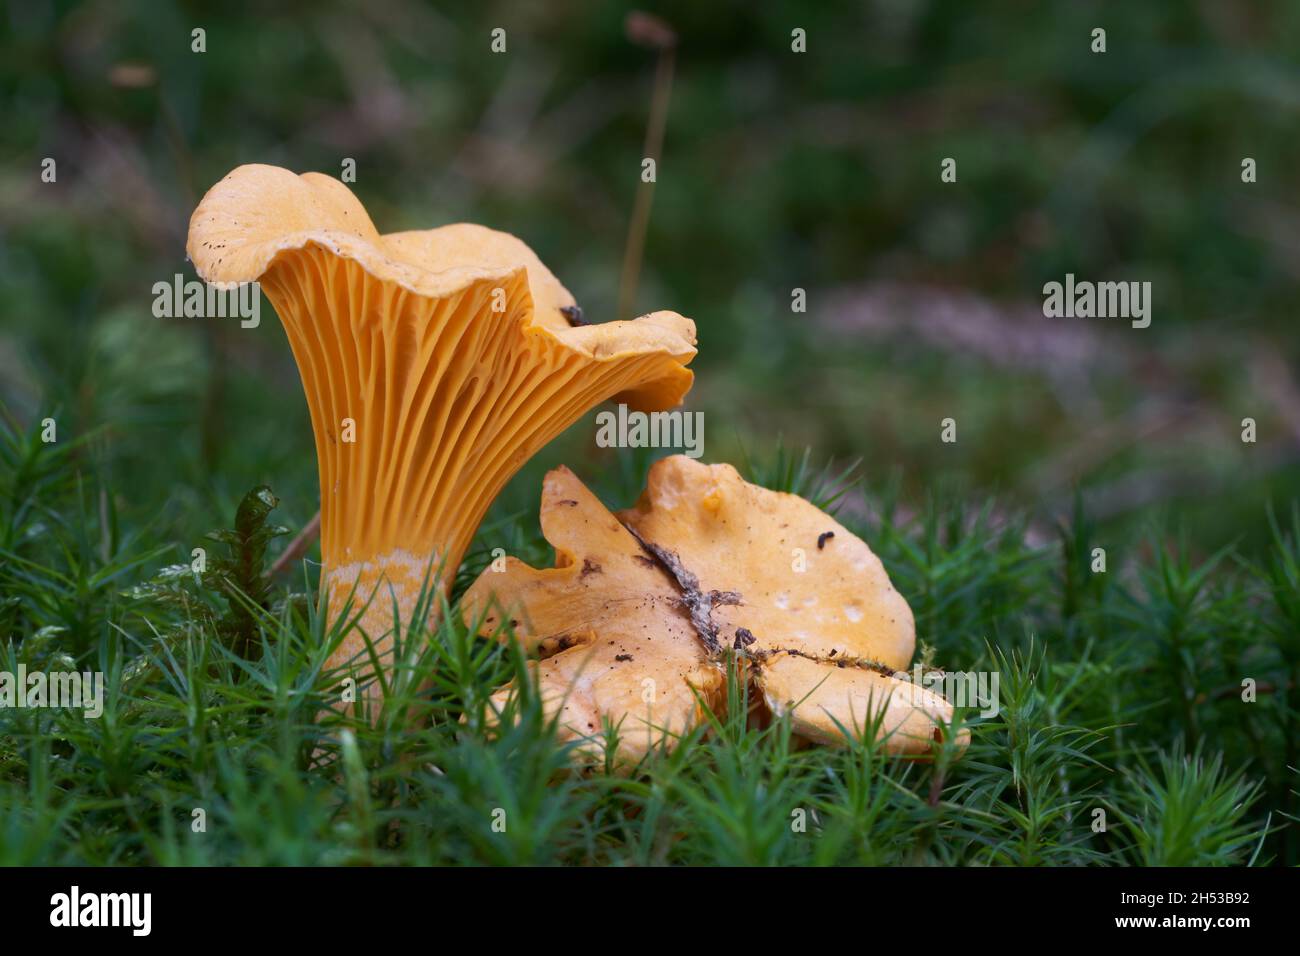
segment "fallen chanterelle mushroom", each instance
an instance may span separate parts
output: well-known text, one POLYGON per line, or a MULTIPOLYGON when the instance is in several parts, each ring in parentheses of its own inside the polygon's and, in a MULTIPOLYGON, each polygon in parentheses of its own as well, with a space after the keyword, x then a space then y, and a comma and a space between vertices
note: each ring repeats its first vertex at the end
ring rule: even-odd
MULTIPOLYGON (((534 665, 546 711, 559 717, 561 739, 583 741, 574 749, 588 758, 604 753, 603 722, 620 725, 618 763, 634 762, 653 746, 667 746, 701 719, 699 700, 720 708, 726 679, 720 659, 728 646, 740 651, 772 713, 790 713, 793 731, 819 743, 843 742, 842 728, 857 735, 875 718, 886 751, 908 754, 927 753, 953 714, 944 697, 892 675, 908 667, 916 640, 912 613, 868 545, 802 498, 746 484, 730 465, 704 465, 681 455, 656 462, 637 507, 614 516, 567 468, 553 470, 544 481, 541 528, 557 552, 555 568, 538 570, 508 558, 504 572, 484 571, 462 602, 468 621, 482 617, 483 629, 496 629, 504 612, 518 639, 543 657, 534 665)), ((499 708, 512 689, 505 687, 493 700, 499 708)))
MULTIPOLYGON (((430 567, 448 586, 484 513, 509 477, 538 449, 594 405, 612 396, 646 411, 677 405, 693 382, 685 365, 694 355, 694 324, 673 312, 657 312, 629 322, 583 325, 573 298, 525 244, 512 236, 468 223, 381 236, 350 189, 334 178, 261 165, 240 166, 210 189, 192 216, 186 249, 202 279, 221 287, 258 280, 286 329, 299 369, 313 422, 320 478, 322 559, 334 614, 354 587, 358 605, 373 598, 361 622, 382 656, 390 653, 393 598, 406 621, 430 567)), ((353 631, 330 663, 364 657, 365 640, 353 631)))

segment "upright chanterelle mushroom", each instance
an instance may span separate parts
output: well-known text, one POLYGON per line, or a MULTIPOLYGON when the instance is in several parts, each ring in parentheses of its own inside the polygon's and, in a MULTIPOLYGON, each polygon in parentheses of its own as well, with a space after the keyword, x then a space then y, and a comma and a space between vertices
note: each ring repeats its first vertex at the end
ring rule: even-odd
MULTIPOLYGON (((499 631, 505 613, 516 638, 541 656, 534 670, 546 711, 557 718, 561 739, 576 742, 577 754, 603 757, 605 723, 619 726, 617 763, 635 763, 647 750, 672 744, 701 719, 701 704, 720 709, 726 682, 721 658, 728 648, 738 651, 771 712, 789 715, 794 732, 815 742, 833 744, 873 726, 889 753, 927 754, 952 718, 952 708, 941 695, 897 676, 911 661, 916 640, 912 612, 867 544, 803 498, 750 485, 729 464, 707 465, 674 455, 653 465, 645 492, 634 508, 613 515, 568 469, 556 469, 545 478, 541 509, 542 532, 556 549, 555 568, 537 570, 509 558, 503 571, 485 570, 462 601, 467 619, 499 631)), ((964 748, 970 734, 962 728, 956 742, 964 748)), ((500 707, 512 688, 505 688, 494 699, 500 707)))
MULTIPOLYGON (((371 601, 360 623, 383 656, 391 652, 392 606, 408 618, 430 566, 448 586, 485 511, 509 478, 542 446, 596 404, 615 395, 636 409, 657 410, 677 405, 693 382, 686 365, 696 352, 694 323, 673 312, 657 312, 629 322, 583 325, 572 296, 524 243, 510 235, 467 223, 381 236, 352 192, 335 178, 249 164, 233 171, 209 190, 190 219, 187 252, 203 280, 224 287, 258 280, 283 323, 301 374, 315 435, 321 495, 321 545, 332 614, 354 589, 359 605, 371 601)), ((337 664, 364 657, 365 639, 353 631, 330 662, 337 664)))

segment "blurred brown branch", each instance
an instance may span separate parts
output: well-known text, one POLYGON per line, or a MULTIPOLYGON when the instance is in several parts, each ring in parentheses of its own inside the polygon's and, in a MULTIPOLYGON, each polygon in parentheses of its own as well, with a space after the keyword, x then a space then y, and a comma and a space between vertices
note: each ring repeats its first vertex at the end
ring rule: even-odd
POLYGON ((320 527, 320 513, 318 510, 274 563, 265 575, 269 578, 276 577, 295 564, 306 554, 315 540, 319 537, 320 527))
MULTIPOLYGON (((646 13, 633 10, 625 20, 625 33, 632 43, 658 51, 658 57, 650 116, 646 131, 643 158, 653 160, 656 180, 663 145, 674 71, 674 56, 677 37, 667 23, 646 13)), ((629 228, 620 282, 619 300, 616 315, 618 319, 632 319, 653 198, 655 183, 653 179, 639 184, 629 228)))

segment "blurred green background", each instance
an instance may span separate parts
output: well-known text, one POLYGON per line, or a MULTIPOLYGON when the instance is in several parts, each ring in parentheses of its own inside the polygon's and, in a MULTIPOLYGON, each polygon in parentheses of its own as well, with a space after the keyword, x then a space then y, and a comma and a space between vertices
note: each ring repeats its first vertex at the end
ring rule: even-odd
MULTIPOLYGON (((780 1, 646 4, 678 34, 671 100, 637 299, 638 312, 670 307, 696 319, 701 347, 688 407, 706 412, 706 461, 768 455, 778 441, 843 464, 858 459, 869 484, 897 482, 905 503, 944 481, 1032 514, 1031 533, 1043 534, 1081 491, 1091 513, 1116 535, 1171 516, 1203 550, 1239 540, 1247 553, 1266 540, 1265 502, 1288 502, 1300 489, 1300 387, 1295 383, 1300 174, 1300 5, 1288 2, 978 3, 920 0, 809 4, 780 1), (1153 323, 1142 331, 1119 319, 1044 319, 1041 287, 1065 276, 1152 281, 1153 323), (940 443, 940 421, 957 419, 958 443, 940 443), (1092 28, 1107 29, 1107 53, 1090 52, 1092 28), (1258 443, 1240 441, 1242 418, 1258 421, 1258 443), (939 181, 944 157, 957 159, 958 182, 939 181), (1242 158, 1257 161, 1258 182, 1241 182, 1242 158), (807 312, 791 312, 791 289, 806 289, 807 312), (807 30, 807 53, 791 52, 793 28, 807 30)), ((255 331, 232 322, 153 318, 151 285, 183 271, 187 218, 205 189, 239 163, 262 162, 338 175, 345 157, 357 160, 356 191, 382 232, 471 220, 519 234, 556 271, 595 322, 613 317, 654 86, 657 54, 629 40, 623 3, 426 4, 407 0, 254 4, 11 1, 0 13, 0 393, 7 415, 25 426, 55 415, 62 438, 94 433, 82 461, 114 493, 121 521, 187 553, 197 534, 228 523, 240 495, 264 481, 283 499, 281 519, 297 528, 317 509, 316 474, 308 414, 286 340, 268 305, 255 331), (507 53, 489 51, 492 28, 507 30, 507 53), (57 182, 41 182, 43 158, 57 160, 57 182), (206 53, 191 52, 193 28, 206 30, 206 53)), ((515 478, 500 508, 535 509, 540 472, 562 460, 587 473, 609 464, 589 415, 515 478)))

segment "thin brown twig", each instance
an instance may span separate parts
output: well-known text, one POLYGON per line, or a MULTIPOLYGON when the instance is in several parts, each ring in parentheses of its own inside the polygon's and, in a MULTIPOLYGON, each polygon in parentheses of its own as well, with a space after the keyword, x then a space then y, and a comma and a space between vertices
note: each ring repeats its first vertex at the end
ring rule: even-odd
MULTIPOLYGON (((653 160, 656 178, 663 145, 674 70, 676 35, 664 21, 639 11, 629 13, 625 22, 625 30, 630 42, 659 51, 650 116, 646 132, 643 159, 653 160)), ((655 181, 639 183, 629 228, 621 277, 617 319, 627 319, 632 317, 650 217, 655 181)))
POLYGON ((702 591, 697 575, 685 568, 676 553, 646 540, 631 527, 623 525, 651 559, 671 578, 680 593, 681 604, 687 609, 694 629, 710 659, 718 659, 722 654, 723 646, 719 639, 719 626, 711 620, 714 606, 742 604, 742 597, 738 592, 702 591))
MULTIPOLYGON (((1240 695, 1244 689, 1241 685, 1230 685, 1214 692, 1210 697, 1215 700, 1221 700, 1240 695)), ((1254 687, 1256 694, 1270 694, 1275 693, 1279 690, 1279 686, 1270 681, 1261 681, 1254 687)), ((1281 684, 1281 689, 1288 690, 1295 686, 1288 681, 1281 684)), ((1197 703, 1203 703, 1207 698, 1207 694, 1200 694, 1197 699, 1197 703)))
POLYGON ((306 553, 314 541, 318 538, 320 529, 320 514, 319 509, 274 563, 266 574, 266 578, 274 578, 299 561, 306 553))

